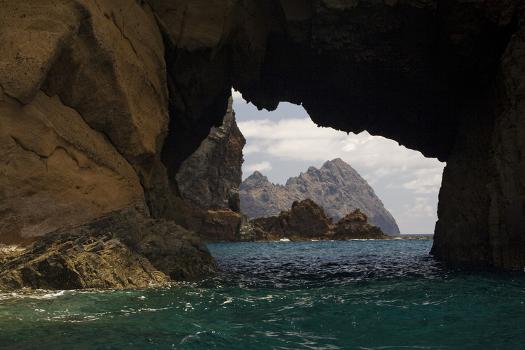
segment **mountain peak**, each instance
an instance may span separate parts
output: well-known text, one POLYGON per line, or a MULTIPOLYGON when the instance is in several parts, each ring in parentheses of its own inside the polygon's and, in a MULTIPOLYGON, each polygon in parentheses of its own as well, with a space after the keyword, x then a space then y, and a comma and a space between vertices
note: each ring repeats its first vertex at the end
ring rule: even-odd
POLYGON ((240 193, 242 212, 252 218, 276 215, 283 210, 289 210, 294 200, 311 199, 323 207, 326 213, 334 219, 338 220, 357 209, 359 209, 370 218, 370 222, 389 234, 399 234, 399 229, 394 219, 366 181, 347 163, 340 158, 335 159, 325 162, 321 168, 309 167, 307 171, 296 177, 289 178, 285 185, 269 185, 266 177, 257 172, 243 182, 240 193))
POLYGON ((262 173, 258 171, 254 171, 253 173, 242 182, 241 186, 256 187, 261 186, 265 186, 265 185, 270 183, 267 177, 262 174, 262 173))
POLYGON ((346 168, 351 167, 350 165, 340 158, 335 158, 335 159, 327 161, 323 164, 323 168, 329 167, 333 167, 334 166, 340 168, 346 168))
POLYGON ((267 177, 262 174, 262 173, 257 170, 256 169, 250 177, 255 178, 265 178, 267 177))

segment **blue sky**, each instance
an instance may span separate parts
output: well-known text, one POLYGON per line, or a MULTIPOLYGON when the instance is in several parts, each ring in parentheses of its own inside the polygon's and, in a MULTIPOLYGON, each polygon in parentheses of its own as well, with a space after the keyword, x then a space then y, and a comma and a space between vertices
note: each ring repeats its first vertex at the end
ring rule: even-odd
POLYGON ((307 170, 309 166, 319 167, 326 161, 339 157, 351 165, 366 179, 395 218, 402 233, 408 234, 425 233, 433 233, 436 217, 438 196, 444 164, 435 159, 426 158, 419 152, 407 149, 396 142, 379 136, 371 136, 366 131, 357 135, 315 126, 302 106, 282 102, 275 111, 258 111, 256 107, 247 103, 238 92, 234 92, 234 109, 236 113, 237 122, 247 141, 244 152, 243 178, 247 177, 257 170, 266 175, 272 182, 283 184, 289 178, 307 170))

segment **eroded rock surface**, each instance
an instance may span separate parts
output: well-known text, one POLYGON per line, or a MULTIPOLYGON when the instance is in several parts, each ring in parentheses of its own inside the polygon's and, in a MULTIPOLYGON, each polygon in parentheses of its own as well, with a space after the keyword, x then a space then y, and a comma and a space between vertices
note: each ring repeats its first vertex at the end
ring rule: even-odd
POLYGON ((212 128, 209 134, 196 151, 182 163, 176 175, 175 182, 185 207, 184 217, 182 221, 184 226, 194 231, 207 241, 239 241, 239 229, 244 219, 240 211, 239 187, 242 179, 243 148, 246 142, 235 121, 235 113, 232 107, 233 100, 230 98, 227 111, 221 126, 212 128))
POLYGON ((0 241, 26 241, 64 227, 81 224, 123 207, 135 207, 157 218, 177 217, 175 176, 183 161, 197 149, 212 127, 221 125, 232 85, 259 108, 274 109, 281 100, 302 104, 317 124, 355 132, 367 130, 447 162, 441 193, 433 254, 449 263, 523 270, 525 263, 525 235, 523 133, 525 62, 523 56, 525 17, 524 1, 402 0, 397 1, 281 0, 258 1, 160 0, 134 1, 122 0, 4 0, 0 2, 0 159, 0 241), (75 133, 66 134, 54 115, 66 115, 75 133))
POLYGON ((284 186, 273 184, 264 176, 260 172, 256 172, 242 182, 240 192, 242 212, 252 218, 272 216, 276 215, 280 212, 289 208, 293 202, 309 198, 320 205, 328 216, 337 221, 357 209, 361 209, 368 217, 371 223, 379 227, 387 234, 395 235, 400 233, 395 220, 365 180, 348 164, 339 158, 327 162, 319 169, 312 167, 297 177, 290 178, 284 186))
POLYGON ((86 225, 49 234, 24 249, 19 249, 1 253, 3 262, 0 268, 0 289, 36 288, 43 289, 117 288, 146 287, 174 281, 194 279, 209 275, 215 271, 215 265, 206 247, 196 235, 169 221, 147 219, 135 211, 124 210, 112 214, 86 225))
POLYGON ((124 208, 137 208, 146 212, 144 188, 149 191, 151 172, 156 159, 160 158, 160 148, 168 126, 168 99, 162 37, 154 16, 148 6, 126 1, 35 1, 2 1, 0 16, 0 43, 3 48, 0 58, 0 147, 1 158, 0 177, 0 242, 25 242, 55 230, 88 222, 112 211, 124 208))
POLYGON ((229 209, 214 209, 204 210, 200 209, 188 214, 185 219, 186 226, 197 234, 206 242, 236 242, 240 240, 240 230, 242 225, 245 221, 245 217, 241 213, 233 211, 229 209))

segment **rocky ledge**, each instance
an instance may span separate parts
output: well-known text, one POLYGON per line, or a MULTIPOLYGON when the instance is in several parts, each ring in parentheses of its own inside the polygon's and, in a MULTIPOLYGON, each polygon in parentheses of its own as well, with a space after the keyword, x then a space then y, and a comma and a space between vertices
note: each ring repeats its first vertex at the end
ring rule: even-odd
POLYGON ((307 240, 338 240, 361 239, 388 239, 392 238, 383 233, 380 228, 372 225, 368 223, 368 218, 360 209, 356 209, 334 224, 331 218, 327 216, 322 208, 310 199, 299 201, 295 201, 289 211, 283 211, 277 216, 263 218, 253 219, 241 230, 242 238, 246 240, 264 241, 271 240, 277 240, 287 238, 294 241, 307 240))
POLYGON ((45 236, 26 248, 8 249, 0 249, 0 290, 25 288, 44 289, 122 288, 142 288, 166 283, 171 281, 190 280, 214 273, 216 266, 206 247, 195 234, 170 221, 150 219, 133 210, 124 210, 111 214, 93 222, 75 228, 58 231, 45 236))

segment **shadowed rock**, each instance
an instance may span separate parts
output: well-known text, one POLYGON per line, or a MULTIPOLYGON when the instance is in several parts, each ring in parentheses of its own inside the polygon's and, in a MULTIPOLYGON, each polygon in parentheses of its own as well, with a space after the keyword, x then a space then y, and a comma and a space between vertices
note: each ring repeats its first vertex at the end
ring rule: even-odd
POLYGON ((230 99, 228 109, 221 126, 212 128, 208 136, 194 153, 184 161, 176 175, 176 181, 180 194, 184 200, 200 208, 221 209, 229 209, 238 212, 240 207, 239 198, 239 187, 242 180, 242 171, 243 155, 242 151, 246 141, 238 127, 235 120, 235 113, 232 107, 232 100, 230 99))

